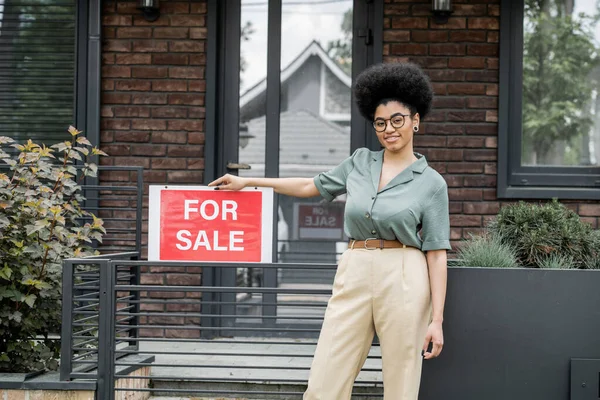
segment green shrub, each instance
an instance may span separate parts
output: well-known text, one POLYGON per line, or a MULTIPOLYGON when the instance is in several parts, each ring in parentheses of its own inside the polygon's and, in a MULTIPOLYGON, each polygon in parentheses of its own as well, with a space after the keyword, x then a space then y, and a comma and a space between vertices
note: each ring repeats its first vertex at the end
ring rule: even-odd
POLYGON ((490 235, 471 237, 471 240, 465 241, 457 253, 462 266, 472 267, 495 268, 514 268, 519 266, 517 260, 516 254, 513 248, 503 242, 497 237, 490 235))
POLYGON ((594 244, 593 247, 592 254, 587 257, 584 262, 585 268, 590 269, 600 269, 600 230, 594 230, 591 236, 594 244))
POLYGON ((86 176, 96 176, 97 165, 86 162, 90 155, 106 155, 95 147, 74 128, 70 126, 71 140, 48 147, 35 144, 30 140, 24 144, 15 144, 11 138, 0 136, 0 161, 11 167, 7 170, 0 170, 0 372, 25 372, 45 368, 56 369, 60 344, 47 338, 50 333, 60 332, 61 304, 61 264, 63 259, 94 254, 90 245, 95 240, 101 241, 104 230, 102 221, 81 208, 83 197, 77 179, 86 176), (17 149, 18 156, 4 151, 8 146, 17 149), (80 170, 75 167, 76 161, 80 163, 80 170))
POLYGON ((577 267, 585 267, 587 260, 594 256, 594 247, 597 240, 590 225, 583 222, 577 214, 555 200, 551 202, 539 205, 521 202, 517 204, 505 206, 501 208, 495 220, 488 227, 491 234, 501 239, 501 241, 515 249, 519 264, 528 267, 541 267, 543 263, 547 263, 551 255, 559 256, 566 260, 572 260, 577 267))

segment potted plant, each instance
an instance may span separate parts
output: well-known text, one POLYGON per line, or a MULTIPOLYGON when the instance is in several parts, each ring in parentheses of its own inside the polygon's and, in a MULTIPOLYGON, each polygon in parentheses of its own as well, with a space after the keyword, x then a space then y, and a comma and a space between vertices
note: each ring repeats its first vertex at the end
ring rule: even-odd
POLYGON ((570 398, 590 398, 597 394, 600 359, 600 276, 599 263, 600 242, 598 234, 589 224, 583 223, 578 215, 555 200, 545 204, 520 203, 503 207, 483 235, 466 240, 458 252, 459 261, 448 271, 448 290, 444 320, 444 351, 438 360, 425 363, 420 398, 426 400, 442 398, 472 400, 480 399, 495 400, 513 399, 560 400, 570 398))
POLYGON ((517 267, 551 269, 596 269, 600 267, 600 232, 592 229, 591 225, 583 222, 577 214, 556 200, 545 204, 519 203, 502 207, 495 220, 490 223, 485 234, 466 241, 457 252, 461 262, 461 266, 497 268, 502 267, 517 267))

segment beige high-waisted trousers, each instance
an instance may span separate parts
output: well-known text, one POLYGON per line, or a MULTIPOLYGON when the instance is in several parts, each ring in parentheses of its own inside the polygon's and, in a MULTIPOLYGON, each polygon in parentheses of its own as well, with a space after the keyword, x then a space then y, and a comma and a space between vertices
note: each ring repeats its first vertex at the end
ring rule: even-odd
POLYGON ((332 296, 329 301, 311 369, 307 390, 304 395, 304 400, 345 400, 350 399, 354 382, 366 359, 375 333, 379 338, 382 356, 384 389, 384 400, 417 400, 421 377, 422 357, 421 353, 431 314, 431 297, 426 257, 418 248, 398 248, 369 250, 363 249, 347 249, 341 257, 334 282, 332 296))

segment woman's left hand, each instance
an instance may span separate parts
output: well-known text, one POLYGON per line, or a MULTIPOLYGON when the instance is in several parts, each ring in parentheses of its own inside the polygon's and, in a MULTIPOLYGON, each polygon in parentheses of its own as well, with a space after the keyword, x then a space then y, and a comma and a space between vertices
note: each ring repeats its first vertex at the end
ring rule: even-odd
POLYGON ((431 359, 435 358, 439 356, 442 350, 444 343, 442 324, 441 322, 434 322, 429 325, 425 339, 423 349, 423 353, 424 359, 431 359), (427 351, 430 343, 433 343, 431 352, 427 351))

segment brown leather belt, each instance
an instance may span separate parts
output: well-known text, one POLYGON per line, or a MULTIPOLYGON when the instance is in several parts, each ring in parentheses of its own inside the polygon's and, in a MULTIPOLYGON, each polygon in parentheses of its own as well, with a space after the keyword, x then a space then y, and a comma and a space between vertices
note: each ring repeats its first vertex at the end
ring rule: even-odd
POLYGON ((406 245, 397 240, 388 240, 373 238, 365 240, 350 240, 348 245, 350 249, 365 249, 370 250, 392 248, 406 248, 406 245))

